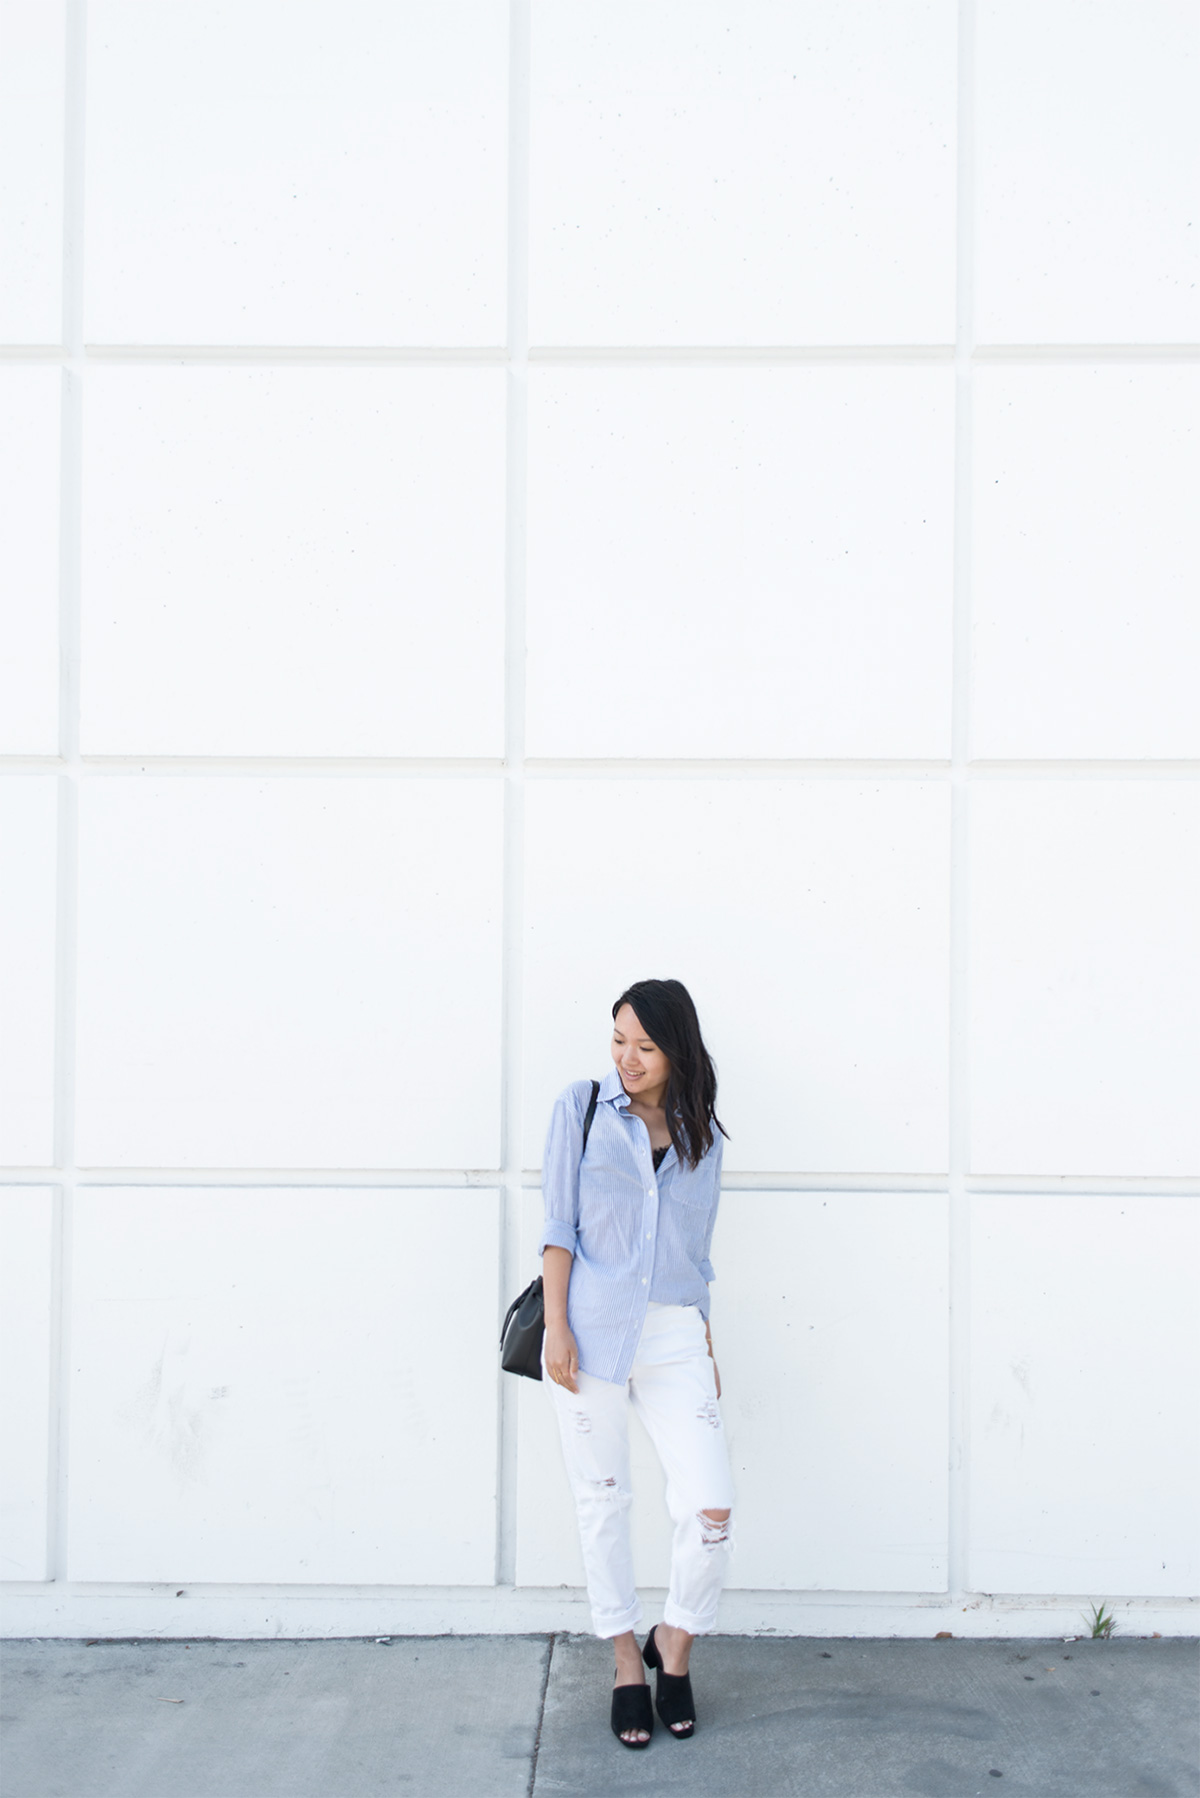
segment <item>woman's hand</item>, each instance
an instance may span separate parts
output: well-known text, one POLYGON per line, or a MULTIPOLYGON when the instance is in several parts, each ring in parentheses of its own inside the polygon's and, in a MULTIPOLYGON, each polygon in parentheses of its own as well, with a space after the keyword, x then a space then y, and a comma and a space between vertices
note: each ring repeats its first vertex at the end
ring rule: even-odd
POLYGON ((576 1382, 579 1365, 577 1344, 567 1322, 569 1284, 573 1261, 572 1253, 555 1245, 547 1245, 543 1253, 544 1312, 545 1316, 544 1357, 546 1371, 551 1379, 573 1393, 579 1392, 576 1382))
POLYGON ((547 1323, 545 1329, 544 1358, 546 1371, 551 1379, 572 1393, 578 1393, 576 1378, 579 1368, 578 1348, 574 1336, 567 1323, 547 1323))

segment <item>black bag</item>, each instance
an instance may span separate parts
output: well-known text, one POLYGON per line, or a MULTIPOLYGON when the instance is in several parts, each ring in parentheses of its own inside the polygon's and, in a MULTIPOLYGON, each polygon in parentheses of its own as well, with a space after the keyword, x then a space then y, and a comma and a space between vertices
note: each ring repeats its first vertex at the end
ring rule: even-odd
MULTIPOLYGON (((544 1332, 544 1310, 543 1281, 540 1274, 511 1304, 505 1317, 501 1333, 501 1364, 504 1371, 538 1380, 542 1379, 541 1355, 544 1332)), ((593 1079, 591 1096, 584 1119, 581 1155, 585 1150, 598 1099, 599 1083, 593 1079)))

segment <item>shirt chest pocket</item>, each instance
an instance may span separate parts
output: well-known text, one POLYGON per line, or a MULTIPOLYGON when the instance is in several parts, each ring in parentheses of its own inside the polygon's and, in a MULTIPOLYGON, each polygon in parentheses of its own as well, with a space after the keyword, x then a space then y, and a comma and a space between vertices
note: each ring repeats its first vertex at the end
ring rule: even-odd
POLYGON ((705 1218, 711 1207, 713 1194, 707 1183, 684 1178, 673 1180, 665 1190, 667 1202, 678 1206, 690 1219, 705 1218))

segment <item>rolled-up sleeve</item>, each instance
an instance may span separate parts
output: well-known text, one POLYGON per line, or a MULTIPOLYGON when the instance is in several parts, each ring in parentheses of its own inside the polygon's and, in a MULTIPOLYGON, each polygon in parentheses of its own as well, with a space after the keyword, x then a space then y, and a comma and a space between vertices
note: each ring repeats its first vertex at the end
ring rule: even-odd
POLYGON ((562 1248, 574 1255, 576 1247, 579 1205, 579 1166, 582 1149, 583 1118, 573 1091, 568 1088, 557 1100, 552 1112, 543 1161, 543 1192, 545 1219, 538 1250, 540 1256, 548 1245, 562 1248))

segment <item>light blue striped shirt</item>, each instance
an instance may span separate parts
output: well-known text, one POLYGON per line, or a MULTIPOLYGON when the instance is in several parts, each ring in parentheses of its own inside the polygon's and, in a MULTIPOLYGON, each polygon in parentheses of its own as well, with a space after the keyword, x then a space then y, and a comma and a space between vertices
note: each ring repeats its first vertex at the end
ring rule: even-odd
POLYGON ((674 1305, 696 1305, 706 1319, 709 1312, 708 1283, 714 1276, 708 1257, 718 1205, 723 1138, 714 1128, 714 1143, 695 1170, 681 1163, 672 1144, 655 1174, 647 1125, 628 1108, 630 1103, 615 1066, 602 1082, 582 1164, 580 1158, 584 1119, 591 1092, 591 1081, 573 1082, 556 1100, 547 1137, 543 1170, 545 1222, 539 1248, 558 1246, 574 1255, 568 1294, 568 1322, 578 1344, 581 1371, 619 1385, 629 1379, 649 1300, 674 1305))

